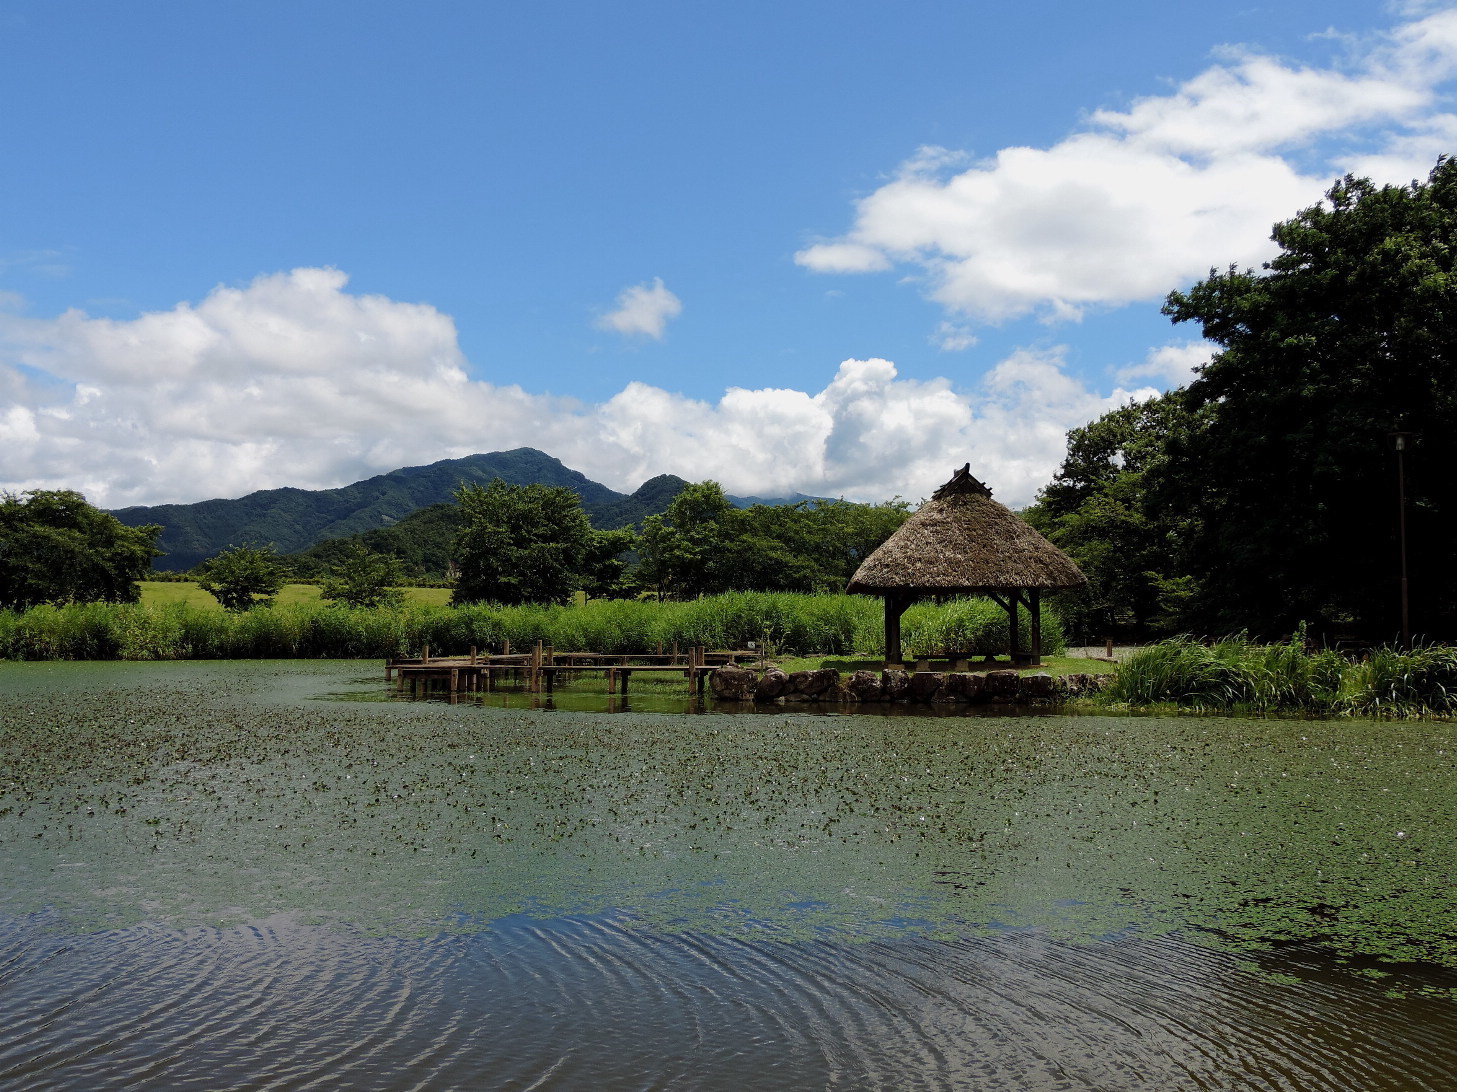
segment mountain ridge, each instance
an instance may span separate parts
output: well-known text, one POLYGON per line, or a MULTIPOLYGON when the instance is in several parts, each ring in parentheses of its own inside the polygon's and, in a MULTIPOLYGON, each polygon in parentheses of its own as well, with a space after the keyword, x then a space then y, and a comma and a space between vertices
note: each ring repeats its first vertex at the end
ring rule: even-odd
MULTIPOLYGON (((232 545, 272 543, 284 554, 298 553, 324 541, 387 528, 421 509, 451 501, 460 484, 486 484, 497 478, 514 485, 543 484, 568 488, 578 495, 594 527, 605 530, 625 526, 664 509, 688 481, 666 473, 647 480, 632 494, 619 493, 564 465, 559 459, 533 448, 526 447, 401 468, 333 489, 308 490, 290 486, 256 491, 239 498, 217 498, 186 504, 131 506, 110 511, 125 525, 161 524, 158 567, 187 570, 232 545)), ((806 498, 799 494, 786 498, 729 498, 739 508, 758 503, 789 503, 806 498)))

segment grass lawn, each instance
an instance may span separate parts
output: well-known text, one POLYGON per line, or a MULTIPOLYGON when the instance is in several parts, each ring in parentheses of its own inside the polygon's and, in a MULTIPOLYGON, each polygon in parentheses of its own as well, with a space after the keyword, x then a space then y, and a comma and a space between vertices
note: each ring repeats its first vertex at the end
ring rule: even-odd
MULTIPOLYGON (((829 657, 786 657, 774 660, 785 672, 831 668, 846 674, 858 670, 881 671, 884 663, 878 658, 856 659, 829 657)), ((1041 670, 1056 676, 1084 673, 1111 673, 1116 665, 1099 660, 1064 656, 1044 656, 1041 670)), ((986 664, 979 660, 973 660, 970 665, 972 671, 983 671, 1009 668, 1010 664, 1005 657, 993 664, 986 664)), ((945 661, 933 661, 933 670, 945 670, 945 661)))
MULTIPOLYGON (((141 586, 141 603, 150 607, 182 602, 194 607, 205 609, 221 609, 216 600, 193 582, 142 581, 141 586)), ((303 584, 286 584, 280 591, 276 601, 281 605, 317 602, 321 598, 319 585, 303 584)), ((404 588, 405 602, 432 605, 448 605, 451 592, 449 588, 404 588)))

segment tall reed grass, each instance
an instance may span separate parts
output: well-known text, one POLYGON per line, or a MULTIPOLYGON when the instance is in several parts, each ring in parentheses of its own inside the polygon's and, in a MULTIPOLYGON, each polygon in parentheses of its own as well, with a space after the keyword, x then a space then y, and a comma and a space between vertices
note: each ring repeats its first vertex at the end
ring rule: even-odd
POLYGON ((1305 650, 1302 633, 1287 643, 1258 645, 1240 634, 1209 645, 1183 636, 1132 653, 1119 667, 1103 699, 1136 707, 1172 705, 1195 710, 1377 716, 1449 716, 1457 712, 1457 649, 1433 646, 1404 650, 1382 648, 1363 661, 1350 660, 1331 650, 1305 650))
MULTIPOLYGON (((1008 614, 992 600, 981 598, 958 598, 940 606, 929 603, 914 604, 902 617, 902 639, 907 653, 916 658, 953 654, 979 656, 1005 654, 1010 648, 1010 626, 1008 614)), ((1044 654, 1055 654, 1066 650, 1066 641, 1060 617, 1044 605, 1041 612, 1041 646, 1044 654)), ((1031 637, 1030 618, 1025 610, 1018 610, 1019 649, 1030 649, 1031 637)), ((883 638, 877 638, 876 647, 883 652, 883 638)))
MULTIPOLYGON (((308 657, 376 657, 417 653, 426 645, 441 654, 500 647, 505 640, 522 649, 539 640, 564 650, 639 653, 674 644, 740 648, 750 641, 765 643, 775 653, 884 654, 882 601, 864 596, 736 592, 685 602, 594 600, 583 605, 502 607, 488 604, 459 607, 408 604, 395 608, 361 609, 302 602, 232 614, 177 602, 159 606, 100 604, 43 606, 21 613, 0 611, 0 659, 148 659, 308 657)), ((1006 652, 1006 614, 986 600, 958 600, 941 607, 923 603, 908 612, 902 627, 913 654, 1006 652)), ((1044 648, 1050 652, 1062 647, 1061 626, 1053 612, 1044 611, 1044 648)))

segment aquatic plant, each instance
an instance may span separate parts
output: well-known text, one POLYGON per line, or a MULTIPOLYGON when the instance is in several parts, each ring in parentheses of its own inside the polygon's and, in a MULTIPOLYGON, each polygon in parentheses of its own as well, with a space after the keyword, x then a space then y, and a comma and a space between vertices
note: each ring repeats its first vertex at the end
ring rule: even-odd
POLYGON ((1346 703, 1351 712, 1372 716, 1417 716, 1430 715, 1449 716, 1457 711, 1457 648, 1438 646, 1419 646, 1408 651, 1386 648, 1375 651, 1368 661, 1356 669, 1357 687, 1346 703))
POLYGON ((1331 712, 1338 708, 1351 664, 1332 650, 1307 651, 1302 630, 1287 642, 1269 645, 1253 644, 1245 634, 1232 635, 1210 645, 1184 635, 1137 651, 1121 664, 1106 697, 1111 701, 1138 706, 1172 704, 1202 710, 1231 709, 1331 712))

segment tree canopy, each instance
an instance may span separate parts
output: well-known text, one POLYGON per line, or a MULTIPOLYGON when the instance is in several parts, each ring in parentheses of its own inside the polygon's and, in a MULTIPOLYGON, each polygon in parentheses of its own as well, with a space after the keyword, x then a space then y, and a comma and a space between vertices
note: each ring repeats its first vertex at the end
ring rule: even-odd
POLYGON ((356 541, 350 545, 335 563, 321 585, 321 599, 349 606, 368 608, 384 606, 396 606, 403 602, 403 593, 398 586, 402 581, 399 563, 393 556, 372 552, 356 541))
POLYGON ((1074 559, 1089 582, 1083 588, 1053 593, 1066 623, 1078 632, 1090 634, 1126 634, 1141 638, 1179 626, 1189 584, 1178 571, 1174 552, 1185 522, 1179 509, 1164 510, 1147 504, 1147 473, 1163 456, 1172 433, 1188 427, 1189 415, 1183 390, 1176 390, 1161 397, 1121 407, 1087 425, 1069 431, 1067 456, 1052 482, 1043 489, 1037 504, 1022 513, 1035 527, 1074 559))
POLYGON ((265 546, 234 546, 205 561, 195 569, 199 587, 215 597, 225 610, 244 611, 257 606, 272 606, 276 595, 288 578, 290 572, 272 544, 265 546))
POLYGON ((1457 628, 1457 571, 1446 556, 1457 527, 1457 484, 1452 475, 1457 438, 1457 164, 1443 159, 1424 183, 1382 187, 1348 176, 1331 187, 1324 201, 1275 226, 1272 237, 1281 251, 1262 270, 1218 269, 1188 290, 1170 294, 1163 310, 1177 323, 1196 323, 1216 350, 1186 389, 1141 407, 1121 409, 1070 435, 1069 456, 1039 506, 1053 537, 1085 567, 1106 602, 1090 606, 1205 634, 1245 629, 1269 637, 1291 632, 1304 620, 1320 631, 1389 640, 1399 631, 1398 478, 1393 433, 1409 433, 1405 458, 1412 612, 1416 632, 1449 638, 1457 628))
POLYGON ((685 487, 663 515, 645 519, 639 544, 639 581, 661 597, 684 598, 730 590, 842 591, 858 564, 908 519, 908 505, 898 500, 879 505, 857 504, 840 500, 814 500, 774 506, 757 504, 744 509, 734 507, 716 481, 705 481, 685 487))
POLYGON ((498 479, 486 486, 463 484, 456 493, 464 524, 456 539, 455 556, 460 572, 452 597, 454 603, 488 601, 511 604, 530 602, 565 602, 588 583, 587 561, 593 533, 577 495, 568 489, 537 484, 509 485, 498 479))
POLYGON ((23 609, 43 603, 86 602, 91 601, 136 602, 141 594, 137 582, 149 571, 152 559, 160 554, 156 544, 162 528, 155 526, 128 527, 86 502, 83 494, 68 490, 32 490, 22 494, 0 493, 0 608, 23 609))

